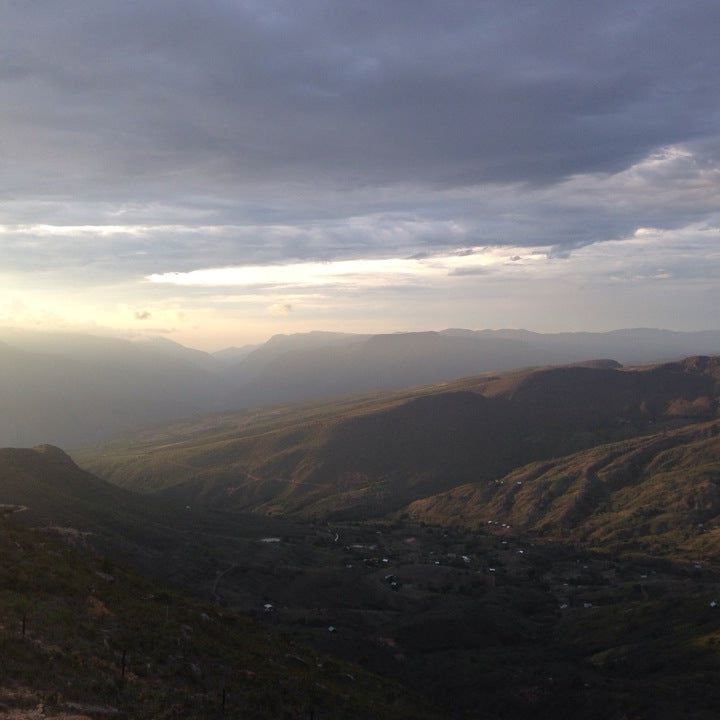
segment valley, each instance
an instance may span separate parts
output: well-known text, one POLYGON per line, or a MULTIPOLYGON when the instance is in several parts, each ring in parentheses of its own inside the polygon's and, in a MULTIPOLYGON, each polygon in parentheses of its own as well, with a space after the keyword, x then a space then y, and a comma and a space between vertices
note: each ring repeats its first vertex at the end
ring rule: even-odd
POLYGON ((719 661, 713 648, 720 635, 720 616, 715 611, 720 584, 720 570, 715 559, 669 561, 650 554, 592 551, 576 545, 538 542, 507 530, 496 534, 450 529, 400 520, 388 524, 361 523, 308 526, 305 535, 263 545, 250 557, 237 557, 217 588, 221 602, 259 615, 267 624, 312 647, 359 663, 376 673, 396 680, 424 695, 455 717, 556 717, 558 713, 579 712, 588 718, 621 717, 630 697, 637 717, 675 717, 689 709, 699 717, 711 717, 719 699, 712 691, 697 702, 690 690, 694 682, 715 672, 719 661), (666 622, 677 628, 670 640, 658 633, 666 622), (681 657, 682 670, 672 669, 681 657))
MULTIPOLYGON (((212 520, 187 521, 184 539, 176 536, 144 570, 145 576, 165 577, 172 590, 157 589, 112 560, 117 540, 103 538, 104 553, 99 553, 98 528, 69 534, 47 528, 40 537, 17 525, 20 515, 2 522, 9 570, 15 577, 21 560, 27 579, 7 585, 2 618, 7 639, 18 637, 22 606, 32 607, 32 616, 51 619, 31 625, 34 639, 48 637, 86 663, 99 663, 104 679, 96 685, 59 690, 49 677, 34 679, 30 687, 48 708, 72 702, 129 709, 157 702, 173 708, 183 707, 184 717, 212 717, 219 709, 222 672, 229 676, 227 695, 244 717, 279 712, 275 677, 280 676, 289 717, 310 717, 310 703, 299 701, 319 692, 303 685, 314 675, 323 689, 313 707, 314 717, 405 717, 488 718, 549 717, 578 712, 589 718, 623 717, 630 707, 638 718, 712 717, 719 701, 711 679, 720 667, 716 646, 720 639, 720 567, 714 554, 670 559, 639 551, 590 549, 580 544, 542 541, 507 528, 488 531, 446 527, 399 518, 384 522, 304 523, 283 526, 275 519, 228 518, 215 510, 212 520), (114 630, 119 617, 135 624, 131 671, 149 665, 163 683, 143 691, 147 678, 142 672, 129 689, 120 681, 122 627, 114 630), (42 558, 60 551, 75 570, 42 558), (328 673, 337 675, 339 697, 332 701, 328 673), (415 695, 438 709, 412 709, 415 695), (94 598, 113 613, 93 616, 94 598), (47 574, 53 565, 65 578, 60 585, 47 574), (102 636, 110 631, 111 652, 103 649, 102 636), (172 598, 168 605, 142 598, 172 598), (222 644, 213 627, 222 624, 222 644), (162 694, 174 687, 172 703, 162 694), (18 561, 14 542, 24 549, 18 561), (180 652, 172 649, 180 637, 180 652)), ((15 669, 7 681, 11 687, 28 682, 19 672, 22 643, 15 638, 4 654, 15 669)), ((144 548, 153 548, 154 539, 144 539, 144 548)), ((237 716, 228 704, 225 717, 237 716)))

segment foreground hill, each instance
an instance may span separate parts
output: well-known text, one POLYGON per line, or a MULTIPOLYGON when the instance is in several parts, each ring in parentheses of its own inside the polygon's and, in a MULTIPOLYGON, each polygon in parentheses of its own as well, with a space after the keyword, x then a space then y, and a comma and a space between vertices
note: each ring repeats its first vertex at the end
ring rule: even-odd
POLYGON ((70 523, 77 521, 88 522, 99 522, 102 518, 116 515, 126 510, 133 512, 140 509, 141 504, 134 494, 99 479, 77 467, 70 457, 59 448, 49 445, 42 445, 32 449, 18 448, 0 448, 0 503, 9 509, 16 507, 16 512, 22 512, 32 517, 33 521, 52 521, 70 523))
MULTIPOLYGON (((270 533, 298 541, 299 529, 281 521, 262 519, 256 522, 193 511, 176 512, 99 479, 77 467, 65 453, 50 445, 29 449, 0 448, 0 639, 3 674, 0 684, 0 717, 22 717, 21 711, 38 712, 38 717, 93 718, 327 717, 368 719, 379 717, 439 717, 400 686, 345 663, 333 660, 269 630, 269 624, 250 620, 246 614, 256 615, 266 588, 257 589, 245 616, 229 611, 218 593, 219 580, 241 560, 252 561, 259 579, 267 576, 262 549, 274 550, 261 539, 270 533), (171 579, 173 586, 158 585, 157 577, 171 579), (131 565, 143 571, 144 579, 129 569, 131 565)), ((327 635, 327 620, 317 630, 327 635)))
POLYGON ((223 416, 146 434, 133 441, 117 443, 78 455, 82 464, 112 482, 135 490, 158 492, 180 504, 199 502, 229 509, 247 509, 315 517, 377 517, 418 499, 465 483, 495 479, 528 462, 555 457, 587 447, 717 416, 720 381, 720 358, 695 357, 676 363, 626 370, 606 362, 595 365, 551 368, 499 376, 490 375, 410 392, 332 404, 223 416))
POLYGON ((240 515, 228 516, 197 507, 190 510, 184 505, 175 508, 161 497, 141 496, 107 482, 80 468, 58 447, 44 445, 32 449, 0 448, 0 516, 11 517, 14 523, 25 527, 42 528, 71 542, 93 548, 95 552, 108 554, 117 560, 130 564, 157 579, 188 589, 201 596, 212 597, 217 568, 225 569, 241 553, 256 553, 257 541, 266 536, 298 537, 304 529, 293 522, 256 515, 240 515))
POLYGON ((410 505, 409 512, 413 518, 435 523, 482 527, 503 533, 509 525, 513 532, 607 548, 630 544, 668 553, 686 551, 717 556, 720 551, 720 422, 719 420, 594 448, 555 460, 534 463, 518 469, 499 480, 462 485, 448 492, 419 500, 410 505))
POLYGON ((229 718, 328 717, 353 719, 438 717, 398 686, 345 663, 331 660, 281 637, 247 618, 166 590, 114 564, 111 559, 94 557, 84 550, 73 548, 46 533, 12 527, 7 518, 0 522, 0 643, 2 647, 2 679, 0 683, 0 718, 54 717, 75 720, 104 718, 203 719, 218 717, 229 718))

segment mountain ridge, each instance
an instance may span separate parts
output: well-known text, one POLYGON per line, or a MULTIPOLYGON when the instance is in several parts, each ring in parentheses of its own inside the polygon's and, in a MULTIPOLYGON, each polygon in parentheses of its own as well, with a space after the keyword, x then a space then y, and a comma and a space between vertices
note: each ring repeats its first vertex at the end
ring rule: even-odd
POLYGON ((127 487, 164 493, 175 501, 191 503, 200 497, 212 505, 264 512, 319 517, 383 515, 419 498, 480 478, 490 480, 534 460, 548 459, 600 444, 649 433, 659 426, 670 428, 717 416, 720 385, 717 379, 720 358, 697 358, 638 369, 585 366, 565 366, 497 375, 492 374, 363 400, 283 408, 257 413, 218 416, 215 431, 210 417, 201 425, 164 429, 154 440, 151 432, 134 442, 122 442, 80 454, 78 460, 101 476, 127 487))

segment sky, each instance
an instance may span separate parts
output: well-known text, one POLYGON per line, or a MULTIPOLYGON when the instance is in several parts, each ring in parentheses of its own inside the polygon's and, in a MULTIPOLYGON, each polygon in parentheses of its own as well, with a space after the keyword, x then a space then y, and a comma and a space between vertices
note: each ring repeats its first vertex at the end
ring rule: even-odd
POLYGON ((558 1, 552 0, 152 0, 5 0, 0 11, 0 325, 156 334, 205 350, 261 341, 275 333, 323 329, 365 332, 429 329, 523 327, 540 331, 593 330, 646 326, 680 329, 717 329, 720 298, 720 4, 715 0, 558 1))

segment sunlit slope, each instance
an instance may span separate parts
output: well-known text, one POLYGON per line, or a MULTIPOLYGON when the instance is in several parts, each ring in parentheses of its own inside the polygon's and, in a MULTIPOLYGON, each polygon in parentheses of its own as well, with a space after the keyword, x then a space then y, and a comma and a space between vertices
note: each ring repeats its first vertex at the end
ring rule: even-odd
POLYGON ((720 552, 720 420, 594 448, 555 460, 534 463, 518 469, 499 480, 462 485, 448 492, 419 500, 410 505, 409 512, 415 518, 443 524, 459 524, 504 532, 504 526, 510 525, 513 533, 532 532, 544 537, 606 546, 621 543, 638 543, 666 550, 683 547, 713 554, 720 552))
POLYGON ((282 408, 272 412, 223 417, 168 429, 78 455, 79 461, 106 479, 136 490, 160 492, 180 502, 217 504, 226 509, 246 509, 313 516, 376 515, 395 510, 409 502, 468 482, 492 480, 532 461, 556 457, 588 447, 717 416, 719 359, 696 357, 677 363, 629 371, 606 366, 562 367, 498 376, 485 376, 406 393, 335 404, 282 408))

